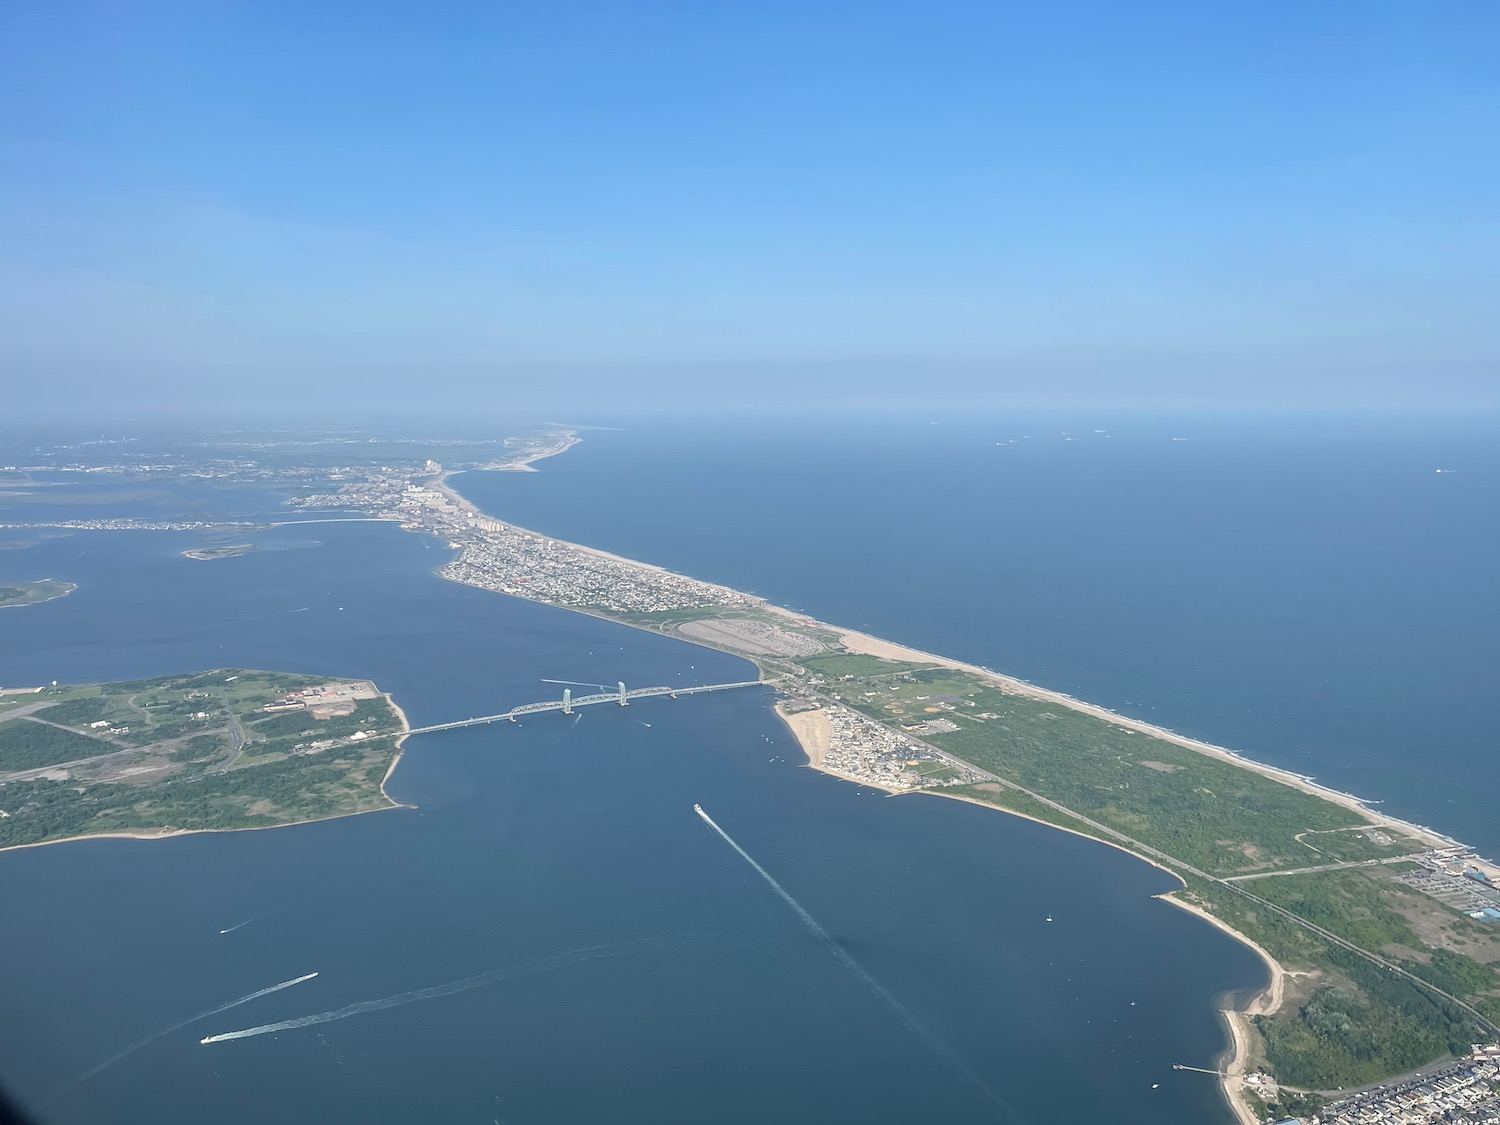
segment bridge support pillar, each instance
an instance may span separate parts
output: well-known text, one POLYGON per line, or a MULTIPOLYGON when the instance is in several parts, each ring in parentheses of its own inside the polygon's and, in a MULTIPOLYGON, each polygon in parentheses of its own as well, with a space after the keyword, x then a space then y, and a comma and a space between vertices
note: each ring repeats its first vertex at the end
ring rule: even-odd
POLYGON ((628 697, 625 683, 622 681, 618 683, 618 702, 621 707, 628 706, 628 697))
POLYGON ((563 695, 562 706, 562 710, 565 715, 569 715, 573 714, 571 688, 565 688, 563 695))

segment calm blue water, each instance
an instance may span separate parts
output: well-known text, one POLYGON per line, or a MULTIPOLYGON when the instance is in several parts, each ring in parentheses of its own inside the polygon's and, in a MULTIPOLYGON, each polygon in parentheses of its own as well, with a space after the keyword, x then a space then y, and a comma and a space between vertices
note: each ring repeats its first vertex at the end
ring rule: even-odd
POLYGON ((467 473, 455 483, 483 509, 519 524, 737 587, 828 620, 1011 673, 1298 770, 1500 856, 1499 771, 1493 709, 1500 669, 1500 418, 1419 416, 1000 415, 617 421, 624 431, 585 431, 583 444, 532 474, 467 473))
MULTIPOLYGON (((52 1122, 472 1121, 476 1122, 1057 1121, 1062 1098, 1070 1120, 1227 1121, 1211 1078, 1170 1071, 1171 1062, 1207 1065, 1225 1043, 1211 1004, 1223 991, 1259 986, 1264 972, 1250 953, 1203 924, 1149 897, 1174 881, 1121 853, 990 812, 930 797, 890 799, 806 770, 764 692, 654 702, 411 740, 392 793, 420 807, 288 829, 149 841, 93 841, 0 854, 0 1080, 52 1122), (919 1034, 841 965, 767 885, 690 811, 702 804, 926 1029, 919 1034), (271 1035, 202 1047, 202 1036, 339 1009, 476 977, 491 984, 271 1035), (250 992, 317 970, 319 978, 164 1034, 80 1084, 76 1078, 125 1047, 250 992)), ((48 575, 80 583, 71 597, 0 614, 0 682, 87 681, 236 665, 375 677, 419 723, 489 711, 551 693, 541 678, 668 683, 744 677, 742 661, 606 623, 445 583, 429 574, 447 552, 387 525, 344 524, 263 533, 261 552, 206 564, 181 558, 193 535, 83 532, 0 553, 0 580, 48 575)))

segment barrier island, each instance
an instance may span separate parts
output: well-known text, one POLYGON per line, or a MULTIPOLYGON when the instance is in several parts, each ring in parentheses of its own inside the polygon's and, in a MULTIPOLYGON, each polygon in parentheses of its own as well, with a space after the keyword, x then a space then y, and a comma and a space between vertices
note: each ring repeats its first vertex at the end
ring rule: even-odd
POLYGON ((408 723, 399 708, 372 683, 263 671, 221 669, 194 674, 127 682, 0 690, 0 849, 100 835, 157 837, 195 831, 270 827, 396 807, 382 788, 396 761, 408 723))
POLYGON ((1496 1041, 1500 1014, 1500 920, 1500 868, 1439 832, 1380 814, 1358 799, 1236 753, 983 668, 911 649, 777 608, 742 592, 527 530, 482 512, 448 484, 448 474, 431 462, 421 471, 386 469, 344 479, 334 492, 304 498, 306 506, 353 508, 444 539, 459 554, 437 572, 449 580, 564 607, 736 654, 754 661, 784 694, 779 710, 817 769, 895 793, 933 794, 975 802, 1119 847, 1179 877, 1182 888, 1164 897, 1250 944, 1267 963, 1268 986, 1225 1013, 1232 1044, 1218 1071, 1230 1104, 1243 1122, 1314 1112, 1346 1090, 1387 1079, 1496 1041))
MULTIPOLYGON (((344 466, 292 500, 292 506, 397 522, 410 532, 437 536, 457 553, 436 572, 448 580, 574 610, 748 658, 783 694, 776 707, 818 770, 895 794, 931 795, 976 803, 1118 847, 1176 876, 1182 887, 1162 897, 1247 943, 1266 961, 1268 985, 1224 1012, 1231 1045, 1215 1072, 1241 1122, 1314 1113, 1339 1125, 1456 1097, 1485 1097, 1500 1069, 1500 867, 1438 831, 1383 815, 1357 798, 1219 747, 1002 674, 797 615, 739 591, 531 531, 482 512, 452 487, 441 465, 344 466), (1346 1090, 1386 1082, 1381 1105, 1341 1103, 1346 1090), (1446 1060, 1453 1064, 1392 1085, 1392 1078, 1446 1060)), ((204 729, 157 733, 157 752, 103 780, 88 773, 113 750, 37 749, 35 730, 16 744, 17 704, 0 695, 0 847, 87 834, 265 826, 390 806, 376 782, 396 759, 388 740, 357 739, 359 729, 322 724, 281 731, 266 706, 296 686, 265 673, 260 695, 236 702, 229 671, 173 680, 72 689, 79 697, 46 702, 102 707, 101 718, 123 723, 125 706, 202 706, 204 729), (229 695, 215 718, 200 695, 217 682, 229 695), (164 771, 157 780, 130 781, 133 768, 164 771), (235 746, 234 720, 246 731, 246 746, 235 746), (28 769, 66 774, 17 778, 28 769)), ((578 443, 575 431, 561 429, 508 443, 506 457, 483 468, 521 471, 578 443)), ((88 714, 53 715, 54 738, 100 739, 88 714)), ((357 722, 383 722, 373 698, 357 722)))

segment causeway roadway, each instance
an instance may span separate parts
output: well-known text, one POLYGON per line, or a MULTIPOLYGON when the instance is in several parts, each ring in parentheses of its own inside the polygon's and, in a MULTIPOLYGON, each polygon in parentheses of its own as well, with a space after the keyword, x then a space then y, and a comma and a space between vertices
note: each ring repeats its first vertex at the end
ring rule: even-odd
POLYGON ((769 685, 764 679, 729 683, 698 685, 684 687, 658 686, 625 690, 623 685, 617 691, 574 697, 568 692, 560 699, 523 704, 501 713, 412 728, 404 733, 411 735, 430 733, 488 724, 500 721, 516 721, 520 716, 555 711, 570 713, 576 708, 611 703, 625 707, 631 700, 664 696, 675 698, 682 696, 755 687, 769 685))

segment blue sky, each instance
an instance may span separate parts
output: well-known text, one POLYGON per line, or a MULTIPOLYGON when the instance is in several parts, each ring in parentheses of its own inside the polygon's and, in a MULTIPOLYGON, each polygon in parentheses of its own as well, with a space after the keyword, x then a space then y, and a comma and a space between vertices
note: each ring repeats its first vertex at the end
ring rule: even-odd
POLYGON ((136 3, 7 4, 0 15, 0 352, 13 405, 237 405, 292 394, 317 411, 361 395, 401 408, 637 399, 729 404, 770 395, 826 402, 1500 405, 1500 147, 1494 140, 1500 89, 1500 11, 1491 0, 1420 3, 729 3, 136 3))

